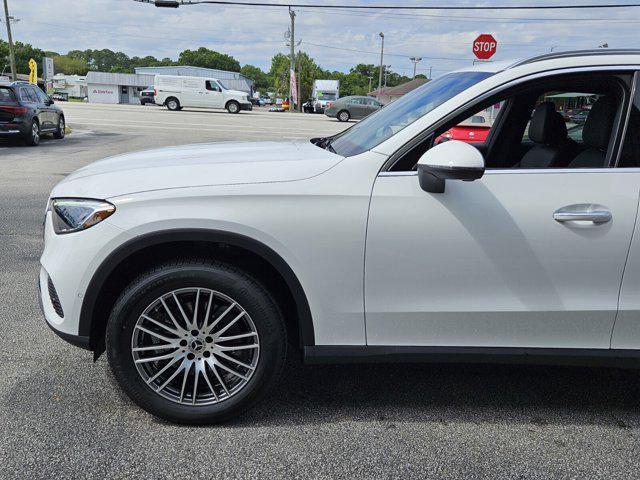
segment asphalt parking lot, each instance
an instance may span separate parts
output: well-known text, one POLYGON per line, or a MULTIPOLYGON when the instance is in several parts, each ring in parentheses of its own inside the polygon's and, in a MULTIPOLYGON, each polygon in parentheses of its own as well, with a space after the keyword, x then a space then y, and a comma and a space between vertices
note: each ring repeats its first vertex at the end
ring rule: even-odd
POLYGON ((210 141, 247 140, 301 140, 335 133, 348 126, 322 116, 257 111, 235 115, 219 112, 189 111, 171 112, 155 107, 75 104, 62 104, 72 133, 62 141, 44 140, 39 148, 27 148, 16 142, 0 141, 0 436, 0 479, 9 478, 361 478, 637 478, 640 461, 640 376, 636 371, 612 369, 478 365, 436 365, 290 366, 276 394, 234 422, 217 427, 195 428, 176 426, 157 420, 136 407, 114 387, 104 356, 94 363, 90 354, 66 344, 46 328, 37 304, 35 282, 42 243, 41 225, 47 196, 54 184, 76 168, 111 154, 170 145, 210 141))

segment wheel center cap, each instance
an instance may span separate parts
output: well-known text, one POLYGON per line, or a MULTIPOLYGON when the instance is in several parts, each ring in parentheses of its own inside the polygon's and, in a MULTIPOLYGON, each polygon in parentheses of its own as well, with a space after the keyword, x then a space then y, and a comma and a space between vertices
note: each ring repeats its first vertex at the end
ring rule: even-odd
POLYGON ((198 338, 195 338, 190 341, 189 345, 189 349, 194 353, 198 353, 203 351, 205 345, 204 341, 198 338))

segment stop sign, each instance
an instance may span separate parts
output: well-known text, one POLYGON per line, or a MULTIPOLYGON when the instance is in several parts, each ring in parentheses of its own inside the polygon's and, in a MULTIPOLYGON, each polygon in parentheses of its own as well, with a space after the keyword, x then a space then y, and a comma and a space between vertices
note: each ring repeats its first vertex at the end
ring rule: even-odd
POLYGON ((488 59, 494 55, 497 49, 497 42, 494 37, 490 34, 481 34, 474 40, 472 46, 473 52, 478 59, 484 60, 488 59))

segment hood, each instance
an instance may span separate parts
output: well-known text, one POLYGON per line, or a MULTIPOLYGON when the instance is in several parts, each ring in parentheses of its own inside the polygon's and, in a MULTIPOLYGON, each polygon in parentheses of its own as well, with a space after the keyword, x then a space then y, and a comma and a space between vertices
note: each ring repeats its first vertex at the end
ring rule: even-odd
POLYGON ((247 92, 235 90, 230 90, 228 89, 224 91, 227 95, 228 94, 245 97, 249 97, 249 95, 247 92))
POLYGON ((105 199, 116 196, 153 190, 220 185, 294 181, 313 177, 335 166, 343 157, 322 149, 309 142, 245 142, 233 143, 201 144, 171 147, 124 154, 95 162, 74 172, 57 185, 52 192, 51 197, 81 197, 105 199))

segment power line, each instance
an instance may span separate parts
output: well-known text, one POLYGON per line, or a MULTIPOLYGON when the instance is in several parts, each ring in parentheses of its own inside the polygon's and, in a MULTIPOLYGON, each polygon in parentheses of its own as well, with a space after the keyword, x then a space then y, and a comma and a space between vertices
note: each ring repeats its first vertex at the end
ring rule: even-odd
POLYGON ((165 7, 177 7, 183 5, 197 5, 202 4, 225 5, 237 5, 253 7, 260 6, 282 8, 317 8, 371 10, 578 10, 595 9, 618 8, 631 8, 640 7, 640 3, 595 4, 561 5, 513 5, 499 6, 495 5, 465 6, 440 5, 436 6, 419 6, 395 5, 391 6, 379 5, 323 5, 299 3, 279 3, 255 2, 243 2, 228 0, 133 0, 142 3, 150 3, 165 7))
MULTIPOLYGON (((339 50, 361 53, 378 55, 380 52, 375 52, 357 49, 348 48, 344 47, 338 47, 310 42, 306 40, 302 43, 314 46, 339 50)), ((438 57, 423 55, 424 58, 430 60, 462 61, 467 62, 472 60, 470 58, 454 57, 438 57)), ((399 57, 409 59, 414 55, 395 54, 391 53, 386 53, 387 56, 399 57)))

